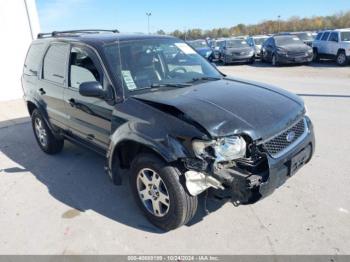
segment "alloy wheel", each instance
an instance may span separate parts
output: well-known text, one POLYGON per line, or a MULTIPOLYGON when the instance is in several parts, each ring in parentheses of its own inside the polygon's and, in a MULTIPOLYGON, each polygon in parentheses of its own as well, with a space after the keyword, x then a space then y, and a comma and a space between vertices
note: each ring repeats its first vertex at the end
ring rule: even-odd
POLYGON ((338 64, 342 65, 343 64, 345 63, 346 59, 346 57, 344 53, 342 53, 338 55, 337 60, 338 64))
POLYGON ((36 118, 35 121, 35 132, 38 139, 40 143, 43 147, 46 147, 48 142, 47 135, 47 133, 44 127, 42 120, 40 118, 36 118))
POLYGON ((164 182, 160 176, 157 172, 149 168, 145 168, 140 170, 138 174, 136 179, 138 194, 141 201, 147 210, 149 212, 153 215, 159 217, 164 217, 168 213, 170 206, 170 200, 168 190, 164 182))

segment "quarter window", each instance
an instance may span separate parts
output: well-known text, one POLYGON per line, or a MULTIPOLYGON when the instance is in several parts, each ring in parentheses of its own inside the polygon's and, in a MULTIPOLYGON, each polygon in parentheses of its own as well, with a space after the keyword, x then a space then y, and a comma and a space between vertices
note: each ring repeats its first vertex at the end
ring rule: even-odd
POLYGON ((67 44, 54 44, 49 47, 49 48, 45 56, 43 66, 43 79, 44 79, 60 84, 64 85, 63 84, 65 80, 66 70, 66 64, 69 47, 67 44))
POLYGON ((44 49, 44 44, 40 43, 37 44, 32 44, 29 50, 25 61, 23 73, 29 75, 35 75, 38 73, 38 69, 40 62, 40 61, 42 58, 43 53, 44 49))
POLYGON ((70 54, 70 82, 69 86, 73 88, 77 88, 78 89, 81 83, 93 81, 99 81, 102 85, 102 80, 101 75, 96 64, 93 60, 89 52, 84 49, 77 47, 73 47, 70 54))
POLYGON ((331 32, 325 32, 322 37, 321 39, 322 41, 326 41, 327 40, 330 33, 331 32))
POLYGON ((323 34, 323 32, 320 33, 319 32, 315 39, 316 40, 320 40, 323 34))

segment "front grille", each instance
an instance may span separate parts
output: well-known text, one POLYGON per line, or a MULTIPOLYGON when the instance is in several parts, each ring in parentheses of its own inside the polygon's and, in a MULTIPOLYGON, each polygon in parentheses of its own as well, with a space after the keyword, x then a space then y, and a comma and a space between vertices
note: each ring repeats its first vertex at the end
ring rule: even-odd
POLYGON ((306 52, 304 51, 290 51, 286 54, 288 54, 288 56, 305 56, 306 52))
POLYGON ((299 138, 303 135, 306 130, 306 124, 304 118, 298 122, 285 131, 269 140, 263 144, 265 146, 264 147, 271 156, 275 157, 291 145, 299 138))

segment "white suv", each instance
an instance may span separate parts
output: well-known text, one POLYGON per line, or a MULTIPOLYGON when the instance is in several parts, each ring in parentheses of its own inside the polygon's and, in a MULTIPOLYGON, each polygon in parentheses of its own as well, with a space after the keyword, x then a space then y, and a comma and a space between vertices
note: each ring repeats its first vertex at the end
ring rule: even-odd
POLYGON ((321 58, 334 59, 338 65, 343 66, 347 65, 350 60, 350 28, 344 29, 328 30, 319 32, 313 43, 314 56, 314 60, 317 61, 321 58))

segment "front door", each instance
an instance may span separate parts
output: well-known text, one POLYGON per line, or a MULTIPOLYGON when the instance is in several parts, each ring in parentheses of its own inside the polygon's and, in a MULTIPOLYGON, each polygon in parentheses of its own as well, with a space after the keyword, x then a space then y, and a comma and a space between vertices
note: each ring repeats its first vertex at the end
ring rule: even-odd
POLYGON ((65 105, 69 119, 69 127, 72 134, 81 138, 104 150, 108 148, 111 131, 111 123, 113 106, 107 103, 104 99, 91 97, 84 97, 79 94, 79 85, 84 82, 96 81, 100 83, 103 88, 112 88, 103 70, 100 62, 93 50, 85 46, 76 46, 72 45, 70 52, 70 56, 68 72, 69 76, 68 87, 64 93, 64 97, 65 105))

